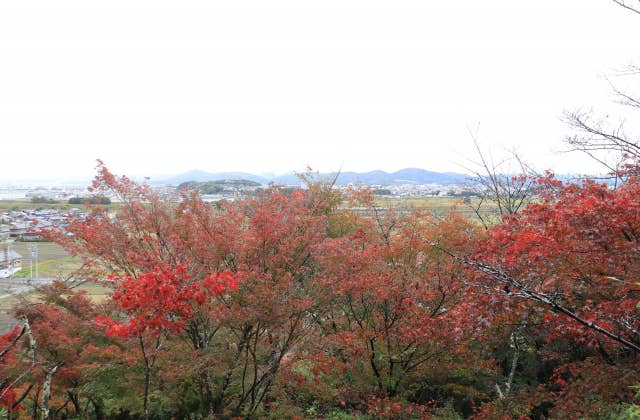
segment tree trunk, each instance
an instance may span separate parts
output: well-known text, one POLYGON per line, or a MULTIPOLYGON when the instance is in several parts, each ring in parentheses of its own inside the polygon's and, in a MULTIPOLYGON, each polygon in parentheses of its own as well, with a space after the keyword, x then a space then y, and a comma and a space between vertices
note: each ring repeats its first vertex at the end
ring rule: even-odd
POLYGON ((77 418, 82 416, 82 408, 80 404, 79 396, 76 392, 68 391, 67 395, 68 393, 69 400, 72 404, 74 408, 74 414, 77 418))
POLYGON ((98 402, 92 398, 89 398, 89 400, 93 406, 94 408, 94 415, 96 420, 105 420, 106 418, 103 411, 103 407, 101 403, 98 402))
POLYGON ((216 396, 208 406, 210 415, 216 415, 220 413, 224 405, 225 394, 231 382, 233 372, 245 349, 248 343, 253 326, 251 325, 246 325, 243 329, 242 335, 237 346, 235 356, 228 364, 226 373, 216 396))
POLYGON ((49 405, 51 389, 51 384, 53 377, 57 370, 60 365, 55 365, 54 367, 46 372, 45 379, 43 386, 43 390, 41 412, 41 416, 42 420, 48 420, 50 415, 49 405))
POLYGON ((144 393, 143 400, 143 410, 145 419, 149 419, 148 402, 151 380, 151 374, 159 351, 162 344, 162 336, 160 333, 157 338, 151 355, 148 355, 142 335, 138 335, 140 345, 143 356, 145 371, 144 393))
POLYGON ((144 417, 145 419, 149 419, 148 403, 148 397, 150 386, 151 374, 151 370, 150 368, 147 364, 145 367, 145 377, 144 388, 143 407, 144 417))
POLYGON ((508 379, 505 385, 505 391, 504 396, 507 397, 510 395, 512 384, 514 379, 518 361, 519 355, 519 348, 518 337, 516 333, 512 333, 511 337, 514 345, 514 353, 512 361, 511 369, 509 374, 508 379))

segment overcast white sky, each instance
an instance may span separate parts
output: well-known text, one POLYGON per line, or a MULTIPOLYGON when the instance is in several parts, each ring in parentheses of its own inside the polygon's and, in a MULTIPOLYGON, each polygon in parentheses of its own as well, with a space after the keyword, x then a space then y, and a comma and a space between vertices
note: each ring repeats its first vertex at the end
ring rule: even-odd
POLYGON ((135 175, 170 174, 196 168, 211 171, 283 172, 302 169, 308 164, 317 170, 395 170, 406 167, 456 171, 473 155, 468 129, 479 127, 480 142, 498 152, 502 147, 515 148, 539 169, 549 167, 560 172, 586 172, 597 167, 579 155, 555 155, 551 151, 563 149, 562 138, 571 132, 561 120, 563 110, 585 107, 607 110, 612 97, 606 78, 639 56, 640 18, 606 0, 470 0, 448 1, 369 0, 143 1, 26 1, 0 3, 0 179, 56 177, 74 175, 92 177, 96 158, 103 159, 114 172, 135 175))

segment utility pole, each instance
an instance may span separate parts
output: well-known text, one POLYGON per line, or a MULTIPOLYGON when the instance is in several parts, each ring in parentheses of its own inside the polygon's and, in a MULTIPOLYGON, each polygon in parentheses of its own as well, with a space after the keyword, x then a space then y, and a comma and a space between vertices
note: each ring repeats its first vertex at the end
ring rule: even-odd
POLYGON ((9 272, 10 276, 8 280, 13 281, 13 264, 11 247, 10 242, 7 242, 7 254, 6 260, 7 258, 7 264, 9 268, 9 272))
POLYGON ((33 260, 35 257, 36 263, 36 280, 38 277, 38 248, 36 244, 35 244, 28 247, 30 254, 31 258, 30 259, 30 278, 29 282, 31 283, 33 279, 33 260))
POLYGON ((36 280, 40 279, 39 278, 39 273, 38 254, 38 249, 37 245, 34 245, 34 251, 31 252, 34 253, 35 253, 35 262, 36 280))

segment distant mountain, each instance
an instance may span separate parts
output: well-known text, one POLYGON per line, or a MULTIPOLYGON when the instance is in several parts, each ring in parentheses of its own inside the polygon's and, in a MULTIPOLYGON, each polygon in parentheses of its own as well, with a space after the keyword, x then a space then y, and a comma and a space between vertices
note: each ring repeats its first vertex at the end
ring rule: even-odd
MULTIPOLYGON (((352 172, 331 173, 319 174, 323 178, 331 180, 337 176, 336 184, 341 185, 355 184, 376 185, 415 184, 436 184, 445 185, 462 183, 468 180, 468 176, 462 174, 449 172, 445 173, 436 172, 413 168, 409 168, 391 173, 379 170, 362 173, 352 172)), ((287 185, 297 185, 301 181, 294 175, 288 175, 275 178, 274 182, 287 185)))
POLYGON ((423 169, 411 168, 406 168, 390 174, 393 178, 393 183, 402 183, 406 180, 412 183, 423 184, 454 184, 468 181, 469 176, 463 174, 451 172, 444 172, 444 173, 429 171, 423 169))
MULTIPOLYGON (((446 185, 463 183, 468 180, 468 176, 463 174, 448 172, 443 173, 414 168, 407 168, 391 173, 379 170, 361 173, 356 172, 324 173, 319 174, 322 178, 332 180, 337 176, 336 184, 341 185, 355 184, 376 185, 411 184, 435 184, 446 185)), ((294 173, 290 173, 272 178, 241 172, 232 172, 210 173, 198 170, 193 170, 159 181, 162 183, 176 185, 191 181, 196 182, 203 182, 236 179, 250 180, 265 185, 271 182, 283 185, 300 185, 301 181, 294 173)))

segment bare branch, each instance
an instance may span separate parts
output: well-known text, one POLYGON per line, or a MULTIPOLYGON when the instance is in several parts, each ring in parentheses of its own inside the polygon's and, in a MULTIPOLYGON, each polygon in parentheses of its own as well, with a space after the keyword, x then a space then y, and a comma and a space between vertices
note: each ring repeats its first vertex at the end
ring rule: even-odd
POLYGON ((477 187, 477 193, 481 198, 480 204, 476 207, 471 207, 485 227, 488 225, 486 219, 480 216, 480 208, 483 203, 492 203, 496 206, 499 216, 512 215, 518 212, 529 200, 533 194, 533 183, 532 178, 536 175, 535 171, 520 158, 517 153, 511 151, 508 156, 496 163, 490 153, 485 153, 480 146, 476 133, 469 131, 479 160, 474 164, 476 168, 465 168, 474 174, 474 181, 477 187))
POLYGON ((610 0, 622 7, 637 14, 640 14, 640 1, 633 2, 624 0, 610 0), (637 5, 632 5, 632 3, 637 3, 637 5))
MULTIPOLYGON (((572 112, 565 112, 564 117, 566 123, 579 133, 564 140, 570 147, 569 151, 579 151, 586 154, 606 168, 611 175, 609 179, 625 179, 629 174, 630 165, 640 161, 640 139, 632 139, 624 131, 624 121, 614 128, 607 128, 603 120, 597 121, 593 119, 590 111, 576 111, 572 112), (607 157, 613 157, 615 162, 611 163, 607 157)), ((628 97, 627 102, 633 101, 637 102, 638 106, 630 105, 635 108, 640 109, 640 100, 619 92, 618 96, 628 97)))
POLYGON ((636 108, 640 108, 640 100, 625 92, 621 90, 614 84, 608 79, 607 80, 610 86, 615 95, 618 96, 620 104, 636 108))

